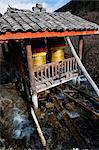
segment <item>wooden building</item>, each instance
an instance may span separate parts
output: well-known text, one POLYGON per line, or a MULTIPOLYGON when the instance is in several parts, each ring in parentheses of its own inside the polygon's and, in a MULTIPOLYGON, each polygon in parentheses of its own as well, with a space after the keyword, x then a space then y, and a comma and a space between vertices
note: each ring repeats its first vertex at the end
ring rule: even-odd
POLYGON ((79 65, 82 71, 88 79, 93 86, 96 92, 99 97, 99 90, 98 88, 89 75, 84 67, 81 62, 83 49, 83 36, 95 34, 99 34, 99 25, 96 24, 83 19, 68 12, 57 12, 49 13, 44 10, 41 5, 37 4, 36 7, 33 7, 33 11, 27 10, 21 10, 14 8, 9 7, 5 13, 0 19, 0 41, 2 48, 5 53, 9 53, 8 58, 5 59, 10 59, 11 67, 13 67, 15 71, 14 73, 21 86, 21 88, 27 92, 29 98, 32 99, 35 108, 38 108, 38 104, 37 93, 41 92, 48 89, 71 80, 73 78, 78 76, 78 67, 79 65), (79 36, 78 47, 78 56, 70 40, 70 36, 79 36), (66 40, 70 46, 70 50, 72 54, 67 54, 66 49, 67 45, 66 40), (8 51, 6 51, 6 46, 8 51), (78 57, 79 54, 79 59, 78 57))
MULTIPOLYGON (((99 25, 96 24, 83 19, 68 12, 58 12, 48 13, 40 4, 36 4, 32 11, 28 10, 21 10, 14 8, 9 7, 4 15, 0 15, 0 51, 3 51, 4 56, 8 70, 10 70, 12 78, 16 77, 20 89, 26 92, 30 101, 32 102, 35 110, 39 107, 37 95, 38 93, 66 82, 73 78, 78 76, 80 69, 93 87, 99 97, 99 90, 97 86, 91 78, 83 65, 81 61, 82 60, 83 46, 84 45, 83 36, 95 34, 99 34, 99 25), (70 39, 71 36, 78 36, 78 50, 76 51, 70 39), (69 47, 69 51, 67 50, 69 47)), ((36 124, 39 135, 44 146, 46 146, 46 142, 38 122, 34 111, 31 107, 31 113, 33 117, 36 124)))

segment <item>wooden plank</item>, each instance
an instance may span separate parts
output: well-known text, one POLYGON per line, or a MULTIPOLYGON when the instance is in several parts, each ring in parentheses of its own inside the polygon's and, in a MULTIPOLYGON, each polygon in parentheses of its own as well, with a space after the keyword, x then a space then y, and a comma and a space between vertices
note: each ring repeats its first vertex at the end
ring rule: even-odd
POLYGON ((67 61, 64 61, 64 71, 66 74, 67 70, 67 61))
POLYGON ((41 82, 45 81, 42 79, 44 79, 43 76, 43 72, 42 68, 40 68, 41 78, 41 82))
POLYGON ((72 58, 70 61, 70 73, 72 70, 72 58))
POLYGON ((73 70, 75 70, 75 58, 73 58, 73 70))
POLYGON ((46 78, 47 76, 47 70, 45 65, 44 72, 46 78))
POLYGON ((50 67, 48 67, 48 78, 50 78, 50 67))
MULTIPOLYGON (((54 87, 69 81, 73 79, 73 78, 78 76, 78 73, 71 73, 71 76, 69 78, 66 74, 66 78, 61 78, 61 82, 60 83, 60 79, 54 80, 56 81, 53 80, 52 84, 48 85, 49 86, 44 86, 44 88, 41 88, 42 84, 38 84, 40 85, 36 87, 38 88, 37 93, 41 92, 54 87)), ((68 73, 67 72, 67 74, 68 74, 68 73)))
POLYGON ((55 65, 55 76, 57 79, 57 65, 55 65))
POLYGON ((67 65, 67 72, 69 72, 69 60, 68 58, 67 65))
POLYGON ((52 65, 52 80, 54 76, 54 70, 55 68, 53 64, 52 65))
POLYGON ((64 61, 62 61, 60 65, 61 73, 62 74, 64 74, 64 61))

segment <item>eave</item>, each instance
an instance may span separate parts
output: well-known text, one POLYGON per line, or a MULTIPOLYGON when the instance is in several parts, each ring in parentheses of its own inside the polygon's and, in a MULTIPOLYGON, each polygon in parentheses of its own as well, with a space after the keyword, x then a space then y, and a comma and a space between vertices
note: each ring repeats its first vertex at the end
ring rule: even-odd
POLYGON ((1 42, 13 39, 15 40, 28 39, 37 38, 52 37, 59 37, 70 36, 85 35, 99 34, 99 30, 84 30, 82 31, 71 31, 57 32, 53 31, 53 32, 48 31, 40 32, 15 32, 17 33, 13 32, 7 32, 3 34, 0 35, 0 41, 3 41, 1 42))

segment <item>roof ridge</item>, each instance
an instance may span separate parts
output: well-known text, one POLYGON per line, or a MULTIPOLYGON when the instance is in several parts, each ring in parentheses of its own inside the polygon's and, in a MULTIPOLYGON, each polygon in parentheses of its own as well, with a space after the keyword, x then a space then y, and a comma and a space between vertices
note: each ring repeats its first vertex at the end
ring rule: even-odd
MULTIPOLYGON (((27 13, 28 12, 35 13, 34 11, 27 9, 20 9, 13 7, 12 8, 9 4, 7 10, 5 13, 5 14, 8 13, 13 13, 22 12, 26 12, 27 13)), ((69 11, 65 11, 67 12, 45 12, 48 13, 62 13, 71 14, 71 12, 69 11)), ((41 12, 36 12, 36 13, 40 13, 41 12)))
POLYGON ((27 9, 20 9, 13 7, 12 7, 9 5, 6 12, 4 13, 10 13, 23 12, 33 12, 31 10, 27 9))

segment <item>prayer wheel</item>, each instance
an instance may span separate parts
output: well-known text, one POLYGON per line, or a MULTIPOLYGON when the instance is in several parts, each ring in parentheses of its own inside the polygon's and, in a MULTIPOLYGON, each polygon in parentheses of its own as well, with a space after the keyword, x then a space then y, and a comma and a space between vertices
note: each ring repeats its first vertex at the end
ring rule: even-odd
POLYGON ((64 60, 64 45, 57 45, 51 48, 51 62, 55 62, 64 60))
POLYGON ((46 64, 46 48, 37 48, 33 50, 33 55, 32 56, 33 62, 33 66, 36 67, 46 64))

